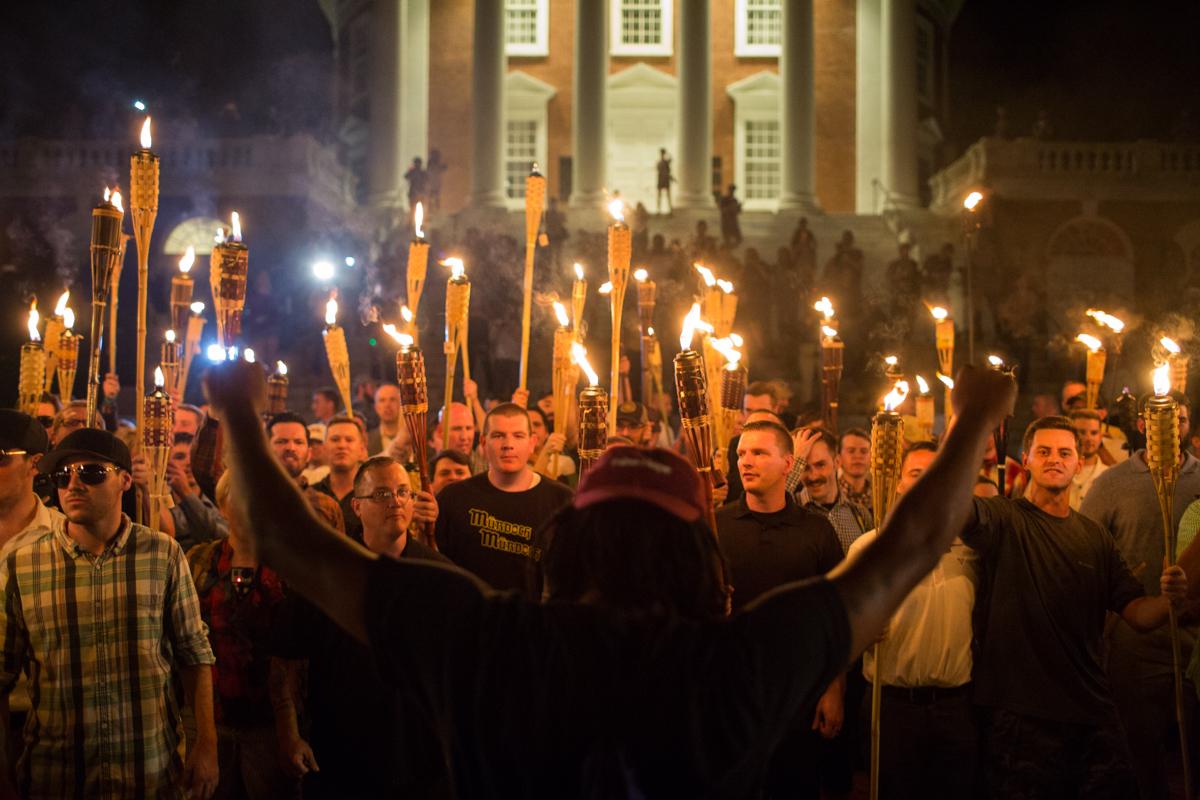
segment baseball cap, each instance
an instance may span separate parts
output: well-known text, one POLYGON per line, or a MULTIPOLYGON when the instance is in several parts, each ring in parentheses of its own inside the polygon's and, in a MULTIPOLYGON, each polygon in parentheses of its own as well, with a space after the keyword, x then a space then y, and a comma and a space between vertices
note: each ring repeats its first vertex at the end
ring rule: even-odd
POLYGON ((53 472, 65 462, 77 458, 94 458, 110 462, 126 471, 131 471, 131 456, 128 447, 116 436, 106 431, 92 428, 82 428, 69 434, 44 456, 38 466, 40 472, 48 474, 53 472))
POLYGON ((645 424, 648 420, 647 412, 645 406, 639 402, 635 401, 628 401, 619 405, 617 411, 617 422, 618 426, 640 426, 645 424))
POLYGON ((0 409, 0 450, 23 450, 29 455, 43 454, 48 450, 49 443, 45 428, 32 416, 15 410, 7 409, 0 409))
POLYGON ((690 463, 679 455, 663 449, 648 449, 619 444, 608 449, 583 476, 573 501, 573 507, 581 510, 606 501, 620 499, 633 499, 648 502, 688 522, 696 521, 705 515, 707 503, 700 475, 690 463))
POLYGON ((308 425, 307 429, 310 442, 315 443, 324 443, 326 436, 326 426, 321 423, 315 423, 308 425))

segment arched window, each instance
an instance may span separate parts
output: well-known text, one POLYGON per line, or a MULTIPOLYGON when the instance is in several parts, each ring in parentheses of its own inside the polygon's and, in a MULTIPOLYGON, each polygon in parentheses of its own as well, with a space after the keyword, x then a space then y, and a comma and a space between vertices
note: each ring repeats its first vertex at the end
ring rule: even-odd
POLYGON ((164 251, 167 255, 183 255, 189 245, 194 247, 198 257, 212 249, 217 228, 228 227, 229 222, 207 217, 193 217, 180 223, 173 228, 165 240, 164 251))

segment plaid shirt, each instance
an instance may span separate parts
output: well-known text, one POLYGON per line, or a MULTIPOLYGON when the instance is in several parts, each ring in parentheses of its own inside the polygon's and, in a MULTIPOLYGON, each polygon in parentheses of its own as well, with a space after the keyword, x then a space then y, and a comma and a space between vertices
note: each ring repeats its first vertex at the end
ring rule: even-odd
POLYGON ((871 518, 870 511, 858 504, 850 501, 839 488, 838 498, 830 508, 812 500, 809 496, 806 488, 800 491, 798 501, 801 507, 827 518, 833 527, 844 553, 848 550, 851 544, 864 533, 874 527, 871 518))
POLYGON ((175 540, 124 519, 122 530, 97 557, 85 552, 67 535, 63 518, 12 551, 0 565, 0 590, 5 598, 0 612, 1 692, 10 692, 22 667, 29 666, 33 705, 25 730, 25 750, 16 768, 22 797, 44 798, 181 798, 181 729, 174 669, 181 665, 211 664, 214 660, 201 619, 195 588, 182 551, 175 540))

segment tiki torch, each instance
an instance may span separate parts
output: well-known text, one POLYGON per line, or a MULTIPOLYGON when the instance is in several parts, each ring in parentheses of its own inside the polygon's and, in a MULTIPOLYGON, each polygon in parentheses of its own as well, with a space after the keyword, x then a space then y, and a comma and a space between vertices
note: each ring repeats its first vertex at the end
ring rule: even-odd
POLYGON ((1160 345, 1167 351, 1166 362, 1169 368, 1170 388, 1185 394, 1189 361, 1189 357, 1183 354, 1180 345, 1173 340, 1164 336, 1159 341, 1160 345))
POLYGON ((231 233, 226 237, 223 230, 218 230, 217 241, 211 252, 210 263, 210 284, 216 313, 218 342, 225 350, 233 346, 240 334, 247 287, 248 249, 242 242, 242 233, 239 214, 234 210, 231 219, 231 233))
POLYGON ((951 396, 954 386, 954 380, 949 376, 939 372, 935 373, 937 378, 945 388, 944 427, 943 432, 949 429, 953 416, 953 407, 951 401, 951 396))
MULTIPOLYGON (((1168 564, 1174 565, 1177 559, 1176 546, 1177 531, 1174 523, 1173 504, 1179 471, 1179 458, 1180 450, 1178 404, 1171 395, 1173 365, 1167 362, 1154 370, 1154 395, 1148 399, 1142 413, 1145 425, 1146 440, 1145 459, 1155 486, 1162 518, 1164 550, 1168 564)), ((1169 629, 1172 648, 1176 719, 1180 743, 1188 742, 1184 713, 1180 634, 1174 607, 1169 605, 1169 629)), ((1186 798, 1193 797, 1188 748, 1183 747, 1183 772, 1186 798)))
MULTIPOLYGON (((553 432, 566 435, 568 428, 569 405, 571 400, 572 386, 571 382, 573 333, 570 328, 570 320, 564 305, 556 301, 553 306, 558 325, 554 333, 552 355, 553 432)), ((553 453, 549 465, 552 474, 558 477, 558 453, 553 453)))
POLYGON ((681 420, 681 428, 691 461, 701 475, 705 489, 708 522, 714 534, 716 530, 715 517, 712 505, 713 478, 712 473, 712 425, 709 412, 707 378, 703 355, 691 347, 695 330, 701 324, 699 304, 694 304, 685 319, 680 338, 681 351, 676 355, 674 362, 677 396, 681 420))
POLYGON ((823 418, 826 428, 836 435, 838 424, 839 390, 844 358, 844 343, 840 338, 836 329, 828 325, 823 325, 821 343, 823 378, 823 418))
POLYGON ((717 450, 720 456, 725 457, 724 450, 735 429, 737 419, 742 410, 748 375, 747 369, 740 364, 741 353, 732 347, 732 342, 728 349, 723 352, 727 359, 725 366, 720 371, 720 401, 719 406, 722 419, 721 429, 723 433, 721 447, 717 450))
MULTIPOLYGON (((934 321, 935 330, 936 353, 938 361, 938 372, 946 376, 953 376, 953 370, 955 335, 955 325, 946 308, 938 306, 928 308, 934 321)), ((947 425, 949 421, 951 404, 950 393, 951 389, 947 387, 945 393, 945 412, 947 425)))
MULTIPOLYGON (((998 486, 1001 496, 1007 496, 1006 471, 1008 431, 1008 423, 1009 417, 1005 417, 993 434, 997 458, 997 464, 998 486)), ((1015 372, 1015 365, 1008 365, 998 356, 994 354, 987 356, 990 369, 1013 376, 1015 372)))
POLYGON ((405 316, 405 320, 409 323, 408 330, 416 345, 419 340, 416 318, 426 277, 430 245, 424 235, 422 227, 424 216, 423 203, 417 202, 414 212, 414 236, 409 245, 406 273, 406 300, 405 305, 412 317, 405 316))
POLYGON ((64 327, 64 319, 70 293, 67 289, 60 296, 57 301, 52 315, 47 318, 45 330, 43 338, 46 352, 46 370, 44 382, 44 392, 49 393, 52 388, 57 369, 59 344, 64 327))
POLYGON ((178 271, 171 279, 170 297, 171 329, 177 331, 186 331, 188 319, 194 288, 194 281, 190 275, 190 271, 195 261, 195 248, 189 244, 185 253, 181 258, 178 265, 178 271))
POLYGON ((718 320, 721 314, 721 290, 714 274, 709 268, 699 263, 694 263, 693 266, 702 279, 704 285, 701 302, 702 317, 711 322, 718 320))
POLYGON ((90 257, 92 281, 92 308, 89 368, 87 396, 87 417, 89 425, 95 425, 99 393, 103 377, 100 366, 104 319, 114 272, 124 251, 121 229, 124 214, 119 190, 110 192, 106 187, 103 202, 92 209, 92 226, 90 244, 90 257))
MULTIPOLYGON (((876 528, 881 529, 895 497, 900 477, 904 447, 904 419, 897 410, 903 404, 908 392, 908 384, 902 380, 896 382, 893 388, 884 398, 882 411, 876 413, 872 421, 871 438, 871 457, 872 507, 876 528)), ((872 684, 870 738, 870 795, 873 799, 879 796, 880 723, 882 694, 881 643, 877 642, 873 647, 874 677, 872 684)))
POLYGON ((31 304, 28 320, 29 341, 21 345, 20 353, 19 374, 19 391, 18 408, 33 417, 36 413, 36 407, 44 390, 44 383, 46 355, 38 328, 40 315, 36 307, 36 298, 31 304))
POLYGON ((444 260, 442 264, 451 268, 451 276, 447 279, 446 294, 446 337, 444 345, 444 353, 446 357, 446 370, 444 391, 443 432, 443 449, 449 449, 450 428, 449 421, 450 408, 453 398, 453 388, 458 351, 467 336, 471 284, 465 273, 465 269, 462 259, 457 257, 444 260))
POLYGON ((187 319, 184 339, 182 372, 180 378, 180 400, 185 396, 188 379, 193 358, 200 353, 200 343, 205 321, 202 315, 205 308, 204 303, 197 301, 190 304, 190 314, 187 319))
POLYGON ((587 284, 582 265, 576 261, 573 266, 575 277, 572 286, 572 311, 573 325, 576 337, 576 341, 580 341, 583 335, 581 326, 586 302, 587 284))
POLYGON ((527 389, 528 367, 528 354, 530 342, 533 277, 537 238, 546 199, 546 179, 538 172, 536 162, 526 179, 525 194, 525 224, 526 241, 523 287, 522 333, 519 375, 519 390, 527 389))
POLYGON ((579 429, 578 450, 580 461, 580 479, 591 466, 602 454, 607 444, 608 433, 607 422, 609 399, 604 389, 598 386, 599 377, 588 361, 586 348, 577 340, 571 345, 572 360, 587 376, 589 385, 580 392, 578 404, 578 415, 579 429))
POLYGON ((632 273, 637 285, 640 338, 640 357, 642 377, 641 385, 642 404, 647 408, 654 407, 653 394, 652 360, 653 336, 653 316, 656 300, 656 283, 649 279, 647 270, 641 268, 632 273))
POLYGON ((923 440, 932 440, 935 417, 935 402, 928 383, 920 374, 915 376, 919 392, 915 402, 915 411, 917 423, 923 440))
POLYGON ((1076 341, 1084 344, 1087 349, 1086 360, 1086 406, 1090 409, 1098 409, 1098 400, 1101 384, 1103 383, 1106 360, 1106 352, 1101 341, 1097 338, 1085 333, 1081 333, 1076 336, 1076 341))
POLYGON ((127 245, 130 238, 128 234, 122 233, 120 237, 120 245, 118 257, 111 275, 109 311, 109 338, 107 344, 107 348, 109 364, 109 372, 115 374, 117 370, 116 362, 117 356, 117 338, 119 287, 127 245))
POLYGON ((155 390, 144 398, 141 411, 145 426, 141 428, 143 452, 149 463, 151 474, 149 490, 150 514, 149 525, 152 530, 158 531, 162 509, 169 508, 169 492, 165 479, 167 466, 173 441, 174 419, 174 405, 170 396, 164 391, 165 377, 160 366, 155 368, 155 390))
MULTIPOLYGON (((151 150, 150 117, 146 118, 141 131, 141 148, 130 157, 130 200, 134 239, 137 251, 138 278, 137 349, 137 371, 135 377, 135 396, 140 398, 145 395, 145 378, 146 328, 148 282, 148 261, 151 237, 157 215, 159 195, 159 158, 151 150)), ((143 405, 137 407, 137 427, 141 431, 145 422, 143 405)))
MULTIPOLYGON (((613 199, 607 207, 614 220, 608 225, 608 273, 611 286, 610 303, 612 327, 611 336, 611 369, 610 392, 613 397, 620 397, 620 386, 621 328, 624 299, 630 272, 632 248, 630 227, 624 222, 624 205, 620 199, 613 199)), ((609 408, 608 425, 609 435, 615 435, 618 403, 612 403, 609 408)))
POLYGON ((276 370, 267 378, 268 408, 268 413, 272 416, 286 412, 289 388, 288 367, 284 361, 276 361, 276 370))
POLYGON ((71 402, 77 370, 81 336, 73 331, 75 316, 73 310, 69 307, 64 307, 62 315, 63 330, 58 334, 57 363, 58 395, 62 406, 71 402))
POLYGON ((326 305, 325 326, 323 333, 324 343, 328 362, 337 388, 342 397, 347 415, 353 418, 350 367, 347 343, 344 329, 336 323, 338 308, 335 288, 326 305))
POLYGON ((173 329, 168 329, 165 333, 160 349, 160 367, 163 373, 165 390, 178 402, 182 402, 184 387, 181 383, 183 372, 182 346, 177 340, 177 335, 173 329))

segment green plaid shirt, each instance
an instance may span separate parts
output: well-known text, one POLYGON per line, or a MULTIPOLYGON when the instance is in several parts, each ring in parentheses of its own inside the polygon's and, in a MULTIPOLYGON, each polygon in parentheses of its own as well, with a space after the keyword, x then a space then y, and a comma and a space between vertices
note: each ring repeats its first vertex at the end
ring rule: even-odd
POLYGON ((98 557, 85 552, 66 534, 64 518, 19 545, 0 564, 0 586, 4 599, 0 612, 1 692, 10 692, 21 669, 28 667, 33 705, 24 731, 25 747, 16 769, 23 798, 181 798, 182 739, 175 669, 180 665, 212 664, 214 660, 200 612, 196 592, 183 552, 173 539, 123 518, 123 529, 98 557))

